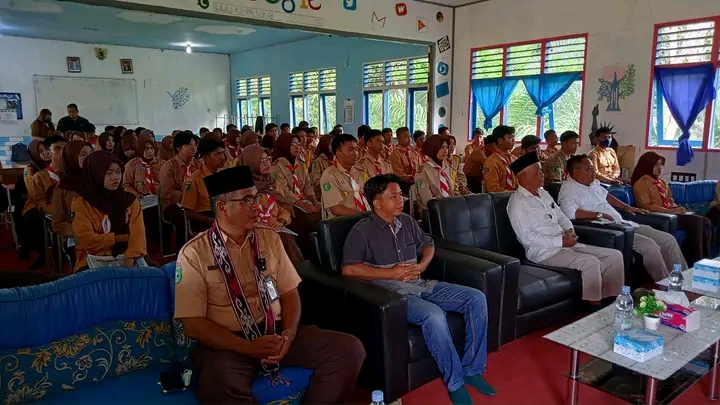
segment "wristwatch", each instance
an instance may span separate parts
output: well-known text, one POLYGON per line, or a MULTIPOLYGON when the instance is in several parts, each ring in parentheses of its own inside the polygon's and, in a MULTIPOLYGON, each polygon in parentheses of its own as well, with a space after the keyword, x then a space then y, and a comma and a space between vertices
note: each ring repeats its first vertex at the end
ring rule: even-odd
POLYGON ((599 220, 601 220, 603 218, 603 214, 599 212, 596 215, 596 219, 599 220))

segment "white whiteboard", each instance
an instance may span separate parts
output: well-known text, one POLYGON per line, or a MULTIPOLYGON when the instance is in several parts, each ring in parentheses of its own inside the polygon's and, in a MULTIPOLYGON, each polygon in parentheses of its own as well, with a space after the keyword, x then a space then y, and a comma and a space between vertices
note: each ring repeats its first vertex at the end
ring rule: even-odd
POLYGON ((87 119, 101 131, 103 126, 110 125, 119 125, 130 126, 139 124, 136 81, 132 79, 118 79, 35 75, 33 78, 37 112, 46 107, 52 112, 55 121, 67 115, 66 110, 67 105, 71 103, 77 104, 81 116, 87 119))

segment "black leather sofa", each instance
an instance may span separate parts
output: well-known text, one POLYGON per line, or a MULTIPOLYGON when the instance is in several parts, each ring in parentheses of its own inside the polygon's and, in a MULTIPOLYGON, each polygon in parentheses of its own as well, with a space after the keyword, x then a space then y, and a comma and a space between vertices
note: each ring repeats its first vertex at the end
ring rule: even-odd
MULTIPOLYGON (((476 194, 430 201, 428 205, 431 225, 437 246, 460 253, 484 258, 506 266, 503 294, 503 323, 501 331, 501 345, 537 330, 568 319, 586 308, 582 300, 582 284, 580 271, 541 265, 526 260, 523 246, 518 241, 509 221, 506 207, 511 193, 493 193, 489 194, 476 194), (515 271, 507 271, 506 259, 520 258, 520 264, 515 271)), ((585 227, 575 227, 579 240, 584 243, 621 250, 625 243, 623 232, 585 227)), ((509 267, 514 270, 515 265, 509 267)))
MULTIPOLYGON (((302 280, 299 289, 303 305, 303 323, 316 325, 322 328, 349 333, 357 337, 363 342, 367 355, 360 378, 360 384, 370 390, 383 389, 388 403, 441 375, 427 348, 420 327, 407 323, 407 301, 405 297, 366 281, 343 277, 341 273, 342 251, 345 239, 352 226, 368 214, 362 214, 357 216, 335 218, 318 222, 317 233, 311 234, 311 244, 317 248, 315 269, 297 265, 302 280)), ((502 300, 503 270, 500 265, 480 258, 461 254, 436 247, 435 258, 422 277, 478 288, 486 294, 488 306, 488 351, 496 351, 499 345, 499 332, 502 300)), ((461 356, 464 348, 465 326, 462 314, 447 312, 447 319, 454 343, 461 356)))

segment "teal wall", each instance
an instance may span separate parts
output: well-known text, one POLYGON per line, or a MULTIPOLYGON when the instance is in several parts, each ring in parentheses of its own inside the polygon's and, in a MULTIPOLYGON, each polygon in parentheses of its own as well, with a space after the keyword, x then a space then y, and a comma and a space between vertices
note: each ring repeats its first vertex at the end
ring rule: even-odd
POLYGON ((232 103, 234 114, 238 115, 235 94, 235 79, 265 75, 271 75, 272 101, 272 114, 279 116, 278 125, 283 122, 290 122, 289 73, 293 72, 335 67, 337 76, 336 107, 336 118, 342 122, 343 101, 351 98, 355 103, 355 122, 351 125, 344 125, 345 131, 356 135, 357 126, 362 125, 363 113, 362 71, 364 63, 414 57, 427 56, 427 47, 424 46, 336 36, 328 37, 323 36, 276 46, 238 53, 230 55, 230 71, 233 93, 232 103))

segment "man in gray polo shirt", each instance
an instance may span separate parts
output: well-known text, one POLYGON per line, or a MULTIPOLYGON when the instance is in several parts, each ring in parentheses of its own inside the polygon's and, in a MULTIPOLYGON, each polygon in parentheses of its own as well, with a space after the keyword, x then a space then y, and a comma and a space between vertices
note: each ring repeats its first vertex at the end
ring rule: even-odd
POLYGON ((487 306, 485 294, 477 289, 433 280, 425 280, 421 276, 434 257, 434 245, 432 239, 426 235, 412 218, 402 212, 404 202, 397 175, 387 174, 370 178, 364 185, 364 193, 372 209, 372 215, 359 221, 349 233, 344 245, 342 272, 344 276, 360 278, 407 296, 408 320, 411 324, 420 325, 428 348, 444 376, 444 381, 453 404, 472 404, 471 398, 464 384, 469 384, 482 394, 491 396, 495 395, 495 391, 483 378, 487 361, 487 306), (444 311, 455 311, 463 314, 466 326, 465 351, 461 359, 454 347, 444 311))

